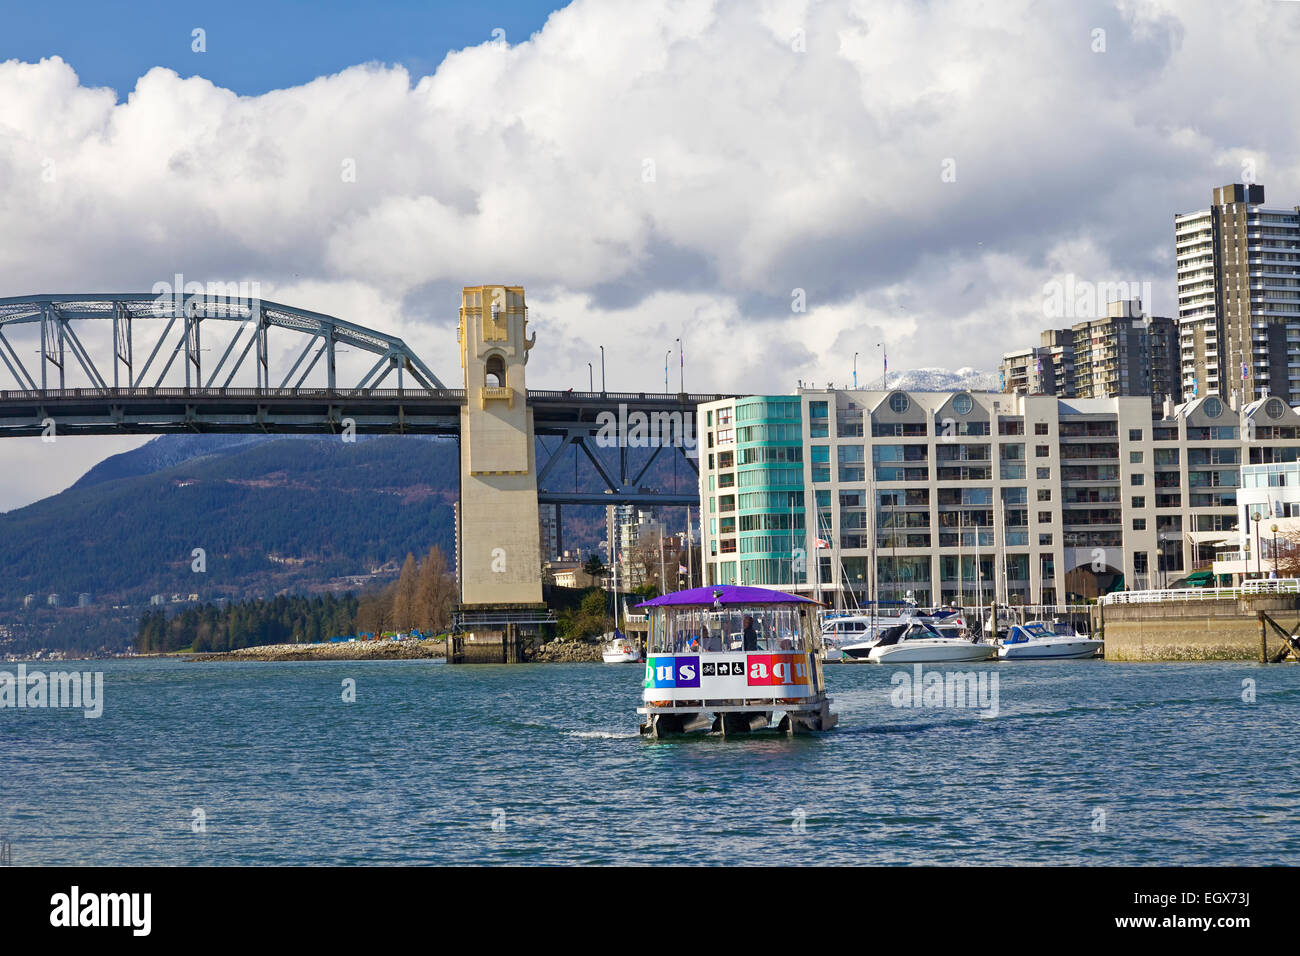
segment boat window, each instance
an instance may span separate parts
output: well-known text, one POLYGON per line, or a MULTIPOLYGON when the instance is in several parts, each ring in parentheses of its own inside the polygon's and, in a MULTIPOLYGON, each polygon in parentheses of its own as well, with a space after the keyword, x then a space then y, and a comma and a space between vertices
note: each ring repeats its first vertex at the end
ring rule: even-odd
MULTIPOLYGON (((656 607, 651 616, 650 652, 658 654, 682 654, 753 651, 772 653, 804 651, 808 649, 803 632, 807 620, 798 607, 743 606, 718 609, 699 607, 656 607)), ((863 625, 857 624, 852 628, 861 629, 863 625)))

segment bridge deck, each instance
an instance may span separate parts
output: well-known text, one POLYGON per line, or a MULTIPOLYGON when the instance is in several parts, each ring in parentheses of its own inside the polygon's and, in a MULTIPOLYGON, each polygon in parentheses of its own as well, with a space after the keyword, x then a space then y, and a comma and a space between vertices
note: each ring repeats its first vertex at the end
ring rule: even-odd
MULTIPOLYGON (((0 391, 0 437, 208 433, 329 434, 351 429, 358 434, 458 435, 465 389, 182 388, 86 388, 0 391)), ((530 389, 528 396, 537 436, 564 438, 554 455, 573 442, 592 455, 590 445, 582 445, 602 428, 602 412, 624 417, 634 412, 675 415, 691 423, 697 404, 728 397, 711 393, 579 392, 530 389)), ((641 502, 669 505, 698 505, 697 492, 660 493, 635 487, 633 472, 646 470, 631 467, 626 449, 618 449, 619 464, 603 463, 608 492, 538 491, 542 503, 602 505, 614 502, 641 502)), ((550 467, 539 462, 543 479, 550 467)), ((695 428, 687 424, 689 437, 694 438, 695 428)))

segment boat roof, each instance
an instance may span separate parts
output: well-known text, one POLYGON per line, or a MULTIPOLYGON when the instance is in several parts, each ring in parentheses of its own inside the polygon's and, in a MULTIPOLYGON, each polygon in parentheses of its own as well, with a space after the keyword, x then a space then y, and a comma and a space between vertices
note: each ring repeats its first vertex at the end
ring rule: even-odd
POLYGON ((676 591, 641 603, 635 607, 692 606, 730 606, 776 604, 802 604, 815 605, 819 603, 809 598, 776 590, 751 586, 720 585, 676 591))

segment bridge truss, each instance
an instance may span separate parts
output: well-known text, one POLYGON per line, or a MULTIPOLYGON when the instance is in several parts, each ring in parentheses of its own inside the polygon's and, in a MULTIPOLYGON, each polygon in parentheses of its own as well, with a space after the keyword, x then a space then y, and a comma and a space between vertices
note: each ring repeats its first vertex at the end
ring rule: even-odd
MULTIPOLYGON (((465 390, 445 387, 429 367, 399 338, 322 314, 262 300, 203 294, 180 296, 139 293, 106 295, 45 295, 0 299, 0 437, 190 433, 314 433, 425 434, 458 436, 465 390), (352 353, 340 368, 339 352, 352 353), (376 357, 358 363, 361 352, 376 357)), ((537 441, 539 502, 557 505, 697 505, 694 415, 696 404, 726 397, 719 394, 609 393, 529 390, 537 441), (682 422, 682 440, 668 443, 607 442, 603 432, 611 415, 621 422, 637 414, 682 422), (653 465, 666 456, 679 456, 687 487, 663 492, 644 483, 653 465), (574 462, 587 465, 600 481, 574 479, 574 490, 560 490, 563 467, 574 462)))

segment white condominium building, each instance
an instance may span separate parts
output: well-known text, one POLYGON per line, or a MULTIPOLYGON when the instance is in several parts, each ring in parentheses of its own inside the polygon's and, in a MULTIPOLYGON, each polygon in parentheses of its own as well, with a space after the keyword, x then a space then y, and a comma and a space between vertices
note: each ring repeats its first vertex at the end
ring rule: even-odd
POLYGON ((1210 566, 1217 552, 1237 545, 1237 493, 1242 465, 1297 461, 1300 415, 1279 398, 1264 399, 1239 409, 1213 395, 1153 412, 1149 397, 1078 399, 995 393, 804 389, 793 395, 742 397, 699 406, 702 551, 707 582, 763 585, 820 594, 828 603, 912 598, 927 603, 1065 603, 1119 588, 1163 587, 1210 566))

